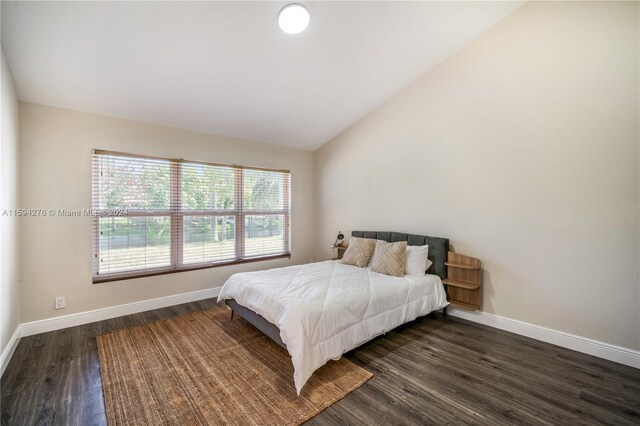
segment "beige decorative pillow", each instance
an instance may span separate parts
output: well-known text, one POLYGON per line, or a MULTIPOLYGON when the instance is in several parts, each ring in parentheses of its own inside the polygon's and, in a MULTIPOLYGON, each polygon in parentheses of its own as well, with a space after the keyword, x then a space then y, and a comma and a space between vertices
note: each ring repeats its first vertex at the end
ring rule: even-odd
POLYGON ((375 250, 371 259, 370 268, 372 271, 393 276, 403 276, 405 271, 405 266, 407 243, 406 241, 391 243, 377 240, 375 246, 375 250))
POLYGON ((351 237, 348 247, 342 258, 342 263, 345 264, 361 267, 367 267, 375 248, 376 240, 372 239, 351 237))

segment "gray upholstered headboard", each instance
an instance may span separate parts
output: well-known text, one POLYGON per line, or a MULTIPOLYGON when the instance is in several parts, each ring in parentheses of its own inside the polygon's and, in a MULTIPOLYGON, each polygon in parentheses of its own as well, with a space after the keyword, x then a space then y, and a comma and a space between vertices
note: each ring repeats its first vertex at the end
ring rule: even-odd
POLYGON ((407 241, 409 245, 419 246, 425 244, 429 246, 428 257, 433 263, 433 264, 426 273, 437 275, 443 279, 447 279, 447 268, 445 264, 447 260, 449 248, 449 240, 445 238, 425 236, 394 232, 362 231, 352 231, 352 236, 356 237, 383 240, 389 242, 407 241))

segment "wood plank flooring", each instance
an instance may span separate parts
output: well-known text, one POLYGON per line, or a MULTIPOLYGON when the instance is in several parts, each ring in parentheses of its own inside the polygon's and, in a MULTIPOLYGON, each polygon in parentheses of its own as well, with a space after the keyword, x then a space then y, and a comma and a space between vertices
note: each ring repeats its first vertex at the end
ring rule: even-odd
MULTIPOLYGON (((640 370, 455 318, 433 315, 403 326, 347 354, 350 360, 374 373, 374 377, 364 385, 311 420, 307 425, 374 425, 476 424, 480 425, 541 424, 573 425, 582 424, 640 425, 640 370)), ((106 425, 103 397, 95 336, 106 332, 215 306, 214 300, 205 300, 22 338, 1 380, 0 420, 2 425, 106 425)))

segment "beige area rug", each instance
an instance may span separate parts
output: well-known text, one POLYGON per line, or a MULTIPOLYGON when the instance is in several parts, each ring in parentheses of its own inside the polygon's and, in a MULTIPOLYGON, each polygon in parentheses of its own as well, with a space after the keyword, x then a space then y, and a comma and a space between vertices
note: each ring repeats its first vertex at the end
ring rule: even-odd
POLYGON ((244 320, 237 317, 231 322, 229 312, 224 306, 196 312, 99 336, 97 340, 107 417, 110 425, 211 425, 215 424, 262 425, 297 425, 311 418, 367 381, 372 374, 343 358, 337 362, 331 361, 316 372, 304 387, 301 396, 297 397, 293 383, 293 367, 288 353, 244 320))

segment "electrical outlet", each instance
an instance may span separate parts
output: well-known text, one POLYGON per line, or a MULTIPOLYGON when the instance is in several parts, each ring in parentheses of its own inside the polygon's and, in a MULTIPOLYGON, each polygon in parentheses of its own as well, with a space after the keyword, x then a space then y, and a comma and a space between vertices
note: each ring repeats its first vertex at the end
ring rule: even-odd
POLYGON ((63 296, 57 296, 59 297, 55 297, 55 309, 63 309, 65 306, 65 297, 63 296))

